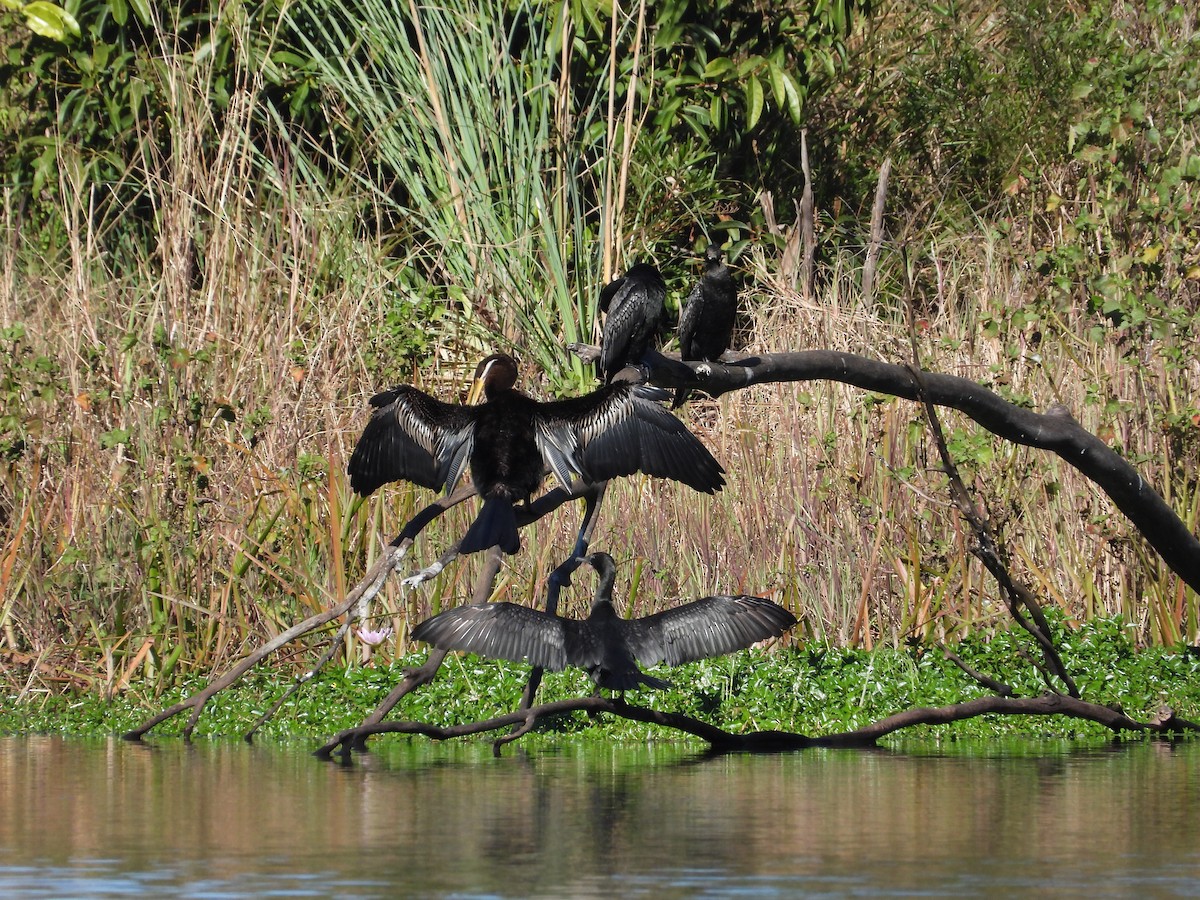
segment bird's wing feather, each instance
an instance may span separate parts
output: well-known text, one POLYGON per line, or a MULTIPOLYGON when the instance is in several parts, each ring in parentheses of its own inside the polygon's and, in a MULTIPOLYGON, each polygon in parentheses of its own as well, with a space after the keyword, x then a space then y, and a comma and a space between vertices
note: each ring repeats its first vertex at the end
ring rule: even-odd
POLYGON ((612 301, 617 297, 625 283, 625 279, 622 277, 611 281, 602 288, 599 300, 599 307, 600 311, 606 313, 609 311, 612 301))
POLYGON ((600 665, 604 658, 605 649, 595 630, 589 627, 589 623, 585 620, 559 619, 564 627, 566 664, 583 668, 590 668, 600 665))
POLYGON ((557 477, 567 483, 566 475, 577 475, 592 483, 639 472, 682 482, 701 492, 712 493, 724 484, 723 469, 699 440, 673 415, 652 397, 660 396, 658 392, 630 385, 614 385, 601 388, 585 396, 542 403, 537 440, 538 446, 557 477))
POLYGON ((693 287, 686 300, 681 312, 678 330, 681 358, 685 360, 693 359, 694 353, 692 346, 694 333, 700 317, 703 300, 701 286, 698 281, 693 287))
POLYGON ((623 367, 625 355, 638 323, 640 305, 632 295, 640 286, 629 279, 623 278, 606 286, 601 296, 601 307, 605 312, 598 368, 605 378, 611 373, 623 367))
POLYGON ((473 444, 473 426, 476 408, 444 403, 414 387, 400 386, 376 395, 370 401, 374 411, 357 444, 348 465, 352 488, 361 495, 368 495, 385 483, 398 480, 407 480, 425 487, 452 490, 465 471, 473 444))
POLYGON ((607 285, 601 293, 600 305, 605 314, 598 370, 607 381, 629 362, 638 363, 657 333, 661 321, 666 293, 666 285, 660 273, 651 265, 643 263, 631 267, 624 277, 607 285))
POLYGON ((624 621, 622 627, 628 644, 641 665, 651 665, 663 662, 672 665, 727 654, 769 638, 779 636, 797 622, 791 613, 769 600, 745 595, 727 596, 719 595, 702 598, 644 618, 624 621))
POLYGON ((472 652, 482 656, 524 662, 553 671, 562 670, 568 662, 566 625, 571 623, 556 616, 513 603, 499 602, 477 606, 471 605, 458 607, 441 613, 419 624, 411 633, 414 639, 426 642, 440 649, 472 652))

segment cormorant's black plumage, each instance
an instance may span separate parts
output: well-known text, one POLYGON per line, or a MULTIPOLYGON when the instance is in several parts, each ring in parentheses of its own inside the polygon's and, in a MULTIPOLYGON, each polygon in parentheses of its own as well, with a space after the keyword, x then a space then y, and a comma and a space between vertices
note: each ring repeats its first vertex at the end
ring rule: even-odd
MULTIPOLYGON (((706 251, 704 272, 686 299, 679 321, 679 337, 681 358, 686 361, 716 361, 729 349, 737 310, 737 289, 719 246, 709 245, 706 251)), ((680 388, 676 390, 673 407, 678 407, 686 401, 690 393, 690 389, 680 388)))
POLYGON ((493 354, 479 363, 475 378, 483 383, 486 402, 476 406, 443 403, 414 387, 400 386, 372 397, 373 413, 348 463, 352 489, 365 497, 387 482, 405 480, 450 492, 469 467, 473 484, 484 501, 481 512, 458 547, 463 554, 498 545, 510 554, 520 548, 513 504, 529 501, 549 470, 565 485, 578 478, 590 484, 638 472, 679 481, 699 491, 712 494, 724 484, 722 467, 696 437, 658 401, 664 393, 656 389, 628 384, 606 386, 581 397, 540 403, 515 389, 517 363, 506 354, 493 354))
POLYGON ((627 366, 640 364, 660 328, 666 291, 665 281, 655 267, 646 263, 639 263, 631 267, 624 276, 609 283, 601 292, 600 308, 605 314, 598 368, 601 379, 609 384, 618 372, 627 366))
POLYGON ((569 666, 585 667, 598 687, 624 691, 643 685, 653 688, 670 687, 670 683, 641 672, 638 665, 679 664, 732 652, 782 634, 797 622, 791 613, 767 599, 742 595, 705 597, 640 619, 624 619, 617 614, 612 601, 616 565, 607 553, 595 553, 583 559, 598 571, 599 580, 591 613, 586 620, 568 619, 515 604, 504 602, 457 607, 426 620, 414 629, 411 636, 441 649, 468 651, 489 657, 521 661, 555 672, 569 666))

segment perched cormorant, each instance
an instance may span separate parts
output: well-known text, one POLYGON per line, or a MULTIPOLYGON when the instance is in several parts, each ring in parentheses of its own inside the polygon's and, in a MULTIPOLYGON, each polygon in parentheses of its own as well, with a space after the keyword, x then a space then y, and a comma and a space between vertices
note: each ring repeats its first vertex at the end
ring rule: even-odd
POLYGON ((443 650, 459 650, 512 661, 523 661, 554 672, 569 666, 585 667, 596 686, 623 691, 643 685, 652 688, 668 688, 671 683, 645 674, 637 666, 663 663, 674 665, 733 652, 785 632, 797 622, 794 615, 771 601, 746 595, 705 597, 643 618, 623 619, 615 610, 612 599, 616 568, 610 555, 600 552, 581 558, 594 567, 600 577, 590 615, 584 620, 568 619, 513 603, 503 602, 455 607, 417 625, 411 636, 443 650))
POLYGON ((490 355, 478 364, 472 397, 481 387, 486 401, 480 405, 446 404, 412 386, 400 386, 374 396, 370 402, 375 409, 348 463, 351 487, 364 497, 390 481, 407 480, 429 488, 453 489, 469 466, 472 481, 483 501, 482 509, 460 544, 459 552, 466 554, 498 545, 510 555, 520 548, 513 504, 526 501, 540 487, 548 470, 567 486, 575 477, 591 484, 637 472, 679 481, 708 494, 724 485, 723 468, 696 437, 657 400, 663 391, 631 384, 609 385, 580 397, 541 403, 514 389, 518 368, 514 358, 501 353, 490 355))
MULTIPOLYGON (((686 299, 679 321, 679 335, 681 358, 686 361, 692 360, 715 361, 729 348, 737 310, 737 290, 720 248, 710 244, 706 250, 704 272, 686 299)), ((690 389, 680 388, 676 390, 673 407, 678 407, 686 401, 690 393, 690 389)))
POLYGON ((628 269, 624 276, 611 282, 602 289, 599 306, 605 314, 598 368, 599 375, 604 383, 610 383, 618 372, 628 365, 639 365, 660 328, 667 285, 655 267, 646 263, 638 263, 628 269))

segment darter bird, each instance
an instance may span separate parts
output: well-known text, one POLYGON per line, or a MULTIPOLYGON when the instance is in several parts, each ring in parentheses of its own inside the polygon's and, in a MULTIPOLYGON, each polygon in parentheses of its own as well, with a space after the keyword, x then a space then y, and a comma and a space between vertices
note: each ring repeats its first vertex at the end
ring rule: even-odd
POLYGON ((591 484, 637 472, 678 481, 710 495, 724 485, 723 469, 701 442, 661 404, 662 390, 631 384, 607 385, 581 397, 540 402, 516 390, 517 362, 508 354, 494 353, 479 363, 467 405, 444 403, 412 386, 399 386, 371 398, 374 411, 347 464, 352 488, 365 497, 387 482, 402 480, 451 492, 469 467, 471 479, 484 504, 460 544, 459 553, 471 553, 497 545, 510 555, 520 548, 514 504, 527 503, 550 470, 566 486, 575 478, 591 484), (472 405, 481 390, 486 402, 472 405))

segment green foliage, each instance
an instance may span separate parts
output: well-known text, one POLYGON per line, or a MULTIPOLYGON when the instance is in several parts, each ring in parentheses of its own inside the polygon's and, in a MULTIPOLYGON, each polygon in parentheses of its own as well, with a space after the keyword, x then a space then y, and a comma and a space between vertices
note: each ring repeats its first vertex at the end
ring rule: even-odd
MULTIPOLYGON (((769 182, 793 164, 797 128, 804 124, 807 98, 835 76, 844 64, 845 42, 857 18, 869 13, 870 4, 848 0, 802 6, 789 4, 769 9, 741 0, 676 0, 654 6, 648 26, 653 36, 653 53, 638 89, 651 113, 648 139, 657 143, 667 136, 677 140, 693 135, 705 149, 722 155, 722 169, 732 177, 751 183, 766 169, 769 182), (760 143, 758 160, 743 154, 755 139, 760 143)), ((608 23, 593 21, 591 35, 598 41, 607 37, 608 23)), ((621 75, 629 78, 628 63, 621 75)))
POLYGON ((752 185, 765 184, 785 199, 800 194, 798 150, 801 128, 812 123, 809 108, 845 72, 848 39, 860 21, 870 15, 872 3, 852 0, 806 4, 786 3, 769 8, 742 0, 675 0, 646 7, 646 39, 640 55, 632 53, 637 21, 637 10, 620 15, 615 23, 591 4, 571 4, 578 31, 571 81, 576 94, 612 92, 618 100, 633 91, 638 100, 634 188, 644 195, 660 192, 673 202, 644 223, 652 240, 670 239, 693 250, 722 233, 739 246, 753 234, 762 239, 763 224, 752 185), (610 48, 616 42, 616 73, 609 71, 610 48))
MULTIPOLYGON (((776 728, 816 735, 852 729, 908 707, 948 705, 980 695, 982 689, 939 653, 922 649, 862 651, 812 645, 808 648, 767 653, 745 652, 671 669, 655 669, 655 674, 670 678, 677 687, 667 692, 639 692, 631 702, 692 715, 733 731, 776 728)), ((1136 649, 1121 620, 1099 620, 1063 634, 1064 656, 1088 701, 1121 704, 1133 718, 1151 716, 1165 702, 1181 716, 1194 720, 1200 711, 1200 658, 1181 649, 1136 649)), ((386 667, 362 666, 328 668, 289 700, 262 732, 263 736, 325 736, 360 723, 386 696, 406 667, 422 662, 423 654, 415 654, 386 667)), ((405 699, 398 717, 452 726, 507 712, 520 698, 528 667, 452 654, 438 679, 405 699)), ((140 725, 147 705, 173 704, 202 687, 203 682, 190 677, 157 698, 129 692, 113 700, 53 698, 15 704, 6 696, 0 704, 0 733, 40 731, 77 734, 115 733, 140 725)), ((231 736, 243 733, 290 683, 278 673, 250 675, 212 700, 200 721, 200 733, 231 736)), ((1023 634, 1009 630, 988 641, 971 639, 953 648, 970 666, 1012 684, 1021 696, 1036 696, 1045 689, 1040 677, 1021 655, 1031 649, 1023 634)), ((1003 736, 1095 738, 1111 734, 1094 723, 1041 717, 976 718, 941 728, 920 728, 922 735, 993 738, 1003 736)), ((610 741, 677 740, 679 734, 649 725, 604 717, 596 723, 581 715, 543 721, 522 743, 560 743, 564 737, 610 741)), ((538 700, 548 702, 587 694, 592 688, 582 671, 547 675, 538 700)), ((162 734, 179 733, 186 717, 176 717, 159 728, 162 734)))
POLYGON ((25 4, 19 0, 0 0, 0 24, 7 17, 3 9, 19 14, 23 18, 25 27, 37 35, 54 41, 65 42, 71 37, 78 37, 80 33, 79 24, 69 12, 58 5, 44 0, 34 0, 25 4))
POLYGON ((1043 202, 1049 224, 1069 238, 1037 251, 1033 261, 1047 281, 1049 302, 1059 308, 1084 305, 1097 316, 1087 336, 1098 342, 1109 340, 1108 327, 1159 343, 1171 366, 1187 365, 1200 332, 1200 231, 1193 211, 1200 198, 1200 157, 1195 148, 1200 100, 1200 70, 1196 65, 1200 39, 1186 29, 1181 8, 1173 4, 1153 3, 1114 17, 1108 8, 1093 8, 1076 27, 1058 31, 1061 44, 1091 53, 1075 75, 1071 120, 1066 147, 1075 162, 1073 179, 1058 186, 1044 185, 1035 195, 1043 202), (1153 40, 1137 40, 1148 33, 1153 40))
MULTIPOLYGON (((1066 395, 1074 413, 1138 462, 1195 531, 1199 526, 1200 418, 1194 372, 1196 306, 1196 46, 1183 11, 1164 3, 1079 10, 1026 3, 776 5, 683 0, 652 7, 639 45, 637 16, 602 3, 386 4, 184 4, 86 0, 70 4, 80 36, 55 41, 18 26, 0 34, 0 166, 4 181, 0 272, 0 512, 4 645, 20 653, 65 647, 104 691, 141 679, 149 693, 218 666, 336 594, 422 494, 397 490, 348 518, 342 459, 372 389, 413 379, 440 394, 484 344, 516 345, 564 391, 591 383, 560 344, 590 338, 597 288, 610 269, 647 256, 664 265, 676 297, 694 275, 677 258, 714 236, 743 252, 749 344, 769 350, 826 345, 892 360, 908 355, 891 313, 907 289, 885 255, 903 241, 934 367, 961 372, 1032 408, 1066 395), (820 296, 801 300, 777 283, 785 234, 764 234, 758 191, 771 190, 786 221, 800 124, 807 124, 818 198, 820 296), (895 158, 879 308, 860 309, 853 287, 879 162, 895 158)), ((732 488, 710 501, 680 502, 661 485, 613 485, 617 540, 637 558, 643 598, 704 589, 718 576, 782 597, 803 613, 808 634, 844 641, 996 631, 994 599, 928 482, 930 453, 904 404, 814 387, 795 405, 789 388, 757 388, 688 414, 729 470, 732 488)), ((1042 456, 1011 457, 987 434, 951 425, 952 451, 997 499, 992 512, 1022 544, 1014 556, 1073 615, 1126 611, 1149 639, 1168 643, 1196 632, 1197 603, 1107 508, 1042 456)), ((706 705, 744 694, 758 676, 735 666, 700 671, 706 705)), ((928 662, 901 654, 873 664, 897 681, 928 662)), ((518 568, 508 589, 532 598, 538 575, 518 568)), ((437 599, 463 593, 458 569, 439 582, 437 599)), ((515 566, 544 567, 552 542, 515 566)), ((427 610, 415 599, 396 624, 427 610)))
POLYGON ((22 323, 16 323, 0 330, 0 460, 10 463, 20 459, 26 452, 30 431, 38 429, 49 411, 68 388, 57 360, 36 351, 29 340, 26 326, 22 323))
POLYGON ((0 42, 0 175, 16 192, 28 236, 50 251, 62 248, 70 223, 63 220, 64 209, 79 193, 91 197, 94 237, 114 252, 152 246, 159 212, 144 177, 158 160, 172 156, 183 137, 180 105, 187 91, 179 78, 180 69, 203 75, 212 132, 194 151, 203 158, 212 152, 231 97, 252 78, 270 77, 279 70, 262 65, 278 25, 280 3, 222 5, 183 3, 160 8, 141 0, 81 0, 52 15, 49 3, 32 3, 49 23, 61 12, 62 27, 38 30, 0 42))
MULTIPOLYGON (((528 7, 455 3, 416 8, 369 1, 346 5, 313 0, 295 7, 289 20, 296 45, 286 58, 313 73, 340 140, 330 142, 322 164, 349 179, 373 182, 373 200, 392 226, 388 240, 403 248, 406 266, 398 272, 401 291, 424 310, 427 327, 454 329, 458 344, 488 344, 487 331, 519 343, 556 380, 571 374, 559 351, 562 340, 588 339, 598 277, 594 225, 586 219, 589 152, 576 144, 573 116, 593 116, 595 111, 558 106, 554 57, 545 53, 551 24, 531 15, 528 7)), ((386 322, 405 317, 414 304, 398 298, 386 306, 386 322)))

